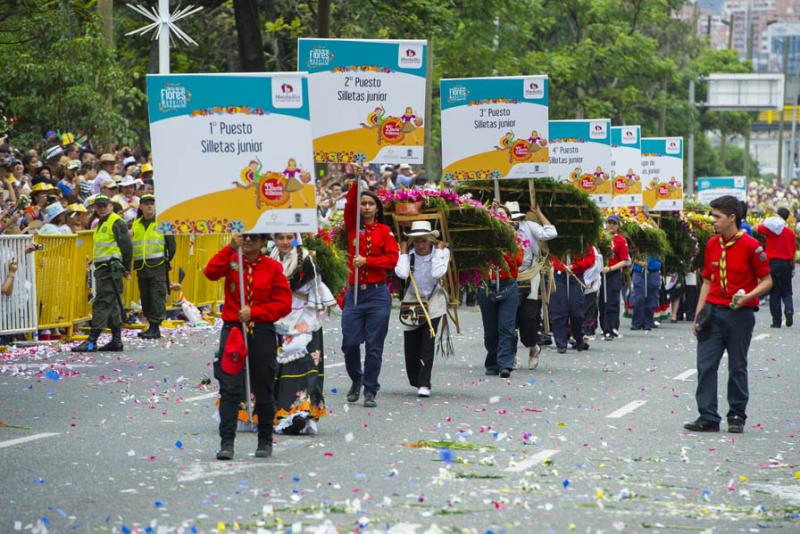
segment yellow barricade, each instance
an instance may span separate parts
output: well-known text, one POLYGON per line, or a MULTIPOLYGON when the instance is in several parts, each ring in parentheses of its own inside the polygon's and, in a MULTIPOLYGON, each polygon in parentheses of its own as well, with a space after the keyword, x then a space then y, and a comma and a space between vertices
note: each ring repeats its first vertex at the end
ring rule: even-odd
MULTIPOLYGON (((68 328, 70 334, 75 323, 87 321, 91 316, 91 293, 89 281, 93 244, 93 231, 85 231, 77 234, 65 235, 36 235, 35 242, 42 244, 44 248, 37 253, 36 270, 36 280, 39 316, 38 329, 68 328)), ((177 251, 171 263, 170 281, 177 282, 181 268, 186 275, 182 283, 182 291, 186 299, 199 306, 218 304, 224 300, 223 284, 206 280, 202 270, 213 255, 229 242, 230 235, 176 235, 177 251)), ((135 273, 131 279, 125 281, 122 298, 124 305, 128 307, 140 300, 137 279, 135 273)), ((172 298, 168 298, 168 307, 172 302, 172 298)))

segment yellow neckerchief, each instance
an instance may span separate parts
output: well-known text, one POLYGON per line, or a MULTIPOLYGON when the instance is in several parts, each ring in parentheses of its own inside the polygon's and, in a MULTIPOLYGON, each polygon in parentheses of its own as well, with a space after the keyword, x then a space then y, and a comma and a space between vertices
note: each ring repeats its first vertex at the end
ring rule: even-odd
POLYGON ((721 254, 719 262, 720 278, 720 284, 724 295, 727 296, 728 294, 727 265, 727 250, 733 246, 745 233, 745 230, 740 230, 726 243, 720 235, 721 249, 721 254))

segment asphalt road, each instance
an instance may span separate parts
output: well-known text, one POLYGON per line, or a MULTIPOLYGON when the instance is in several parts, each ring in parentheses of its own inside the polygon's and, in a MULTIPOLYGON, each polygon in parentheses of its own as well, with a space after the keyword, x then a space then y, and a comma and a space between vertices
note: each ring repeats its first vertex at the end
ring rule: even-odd
MULTIPOLYGON (((461 308, 462 333, 454 337, 456 356, 434 363, 432 398, 420 401, 405 380, 400 324, 393 318, 386 347, 377 410, 347 404, 344 395, 349 385, 340 351, 339 317, 326 321, 326 393, 330 415, 322 420, 317 437, 278 437, 273 459, 255 460, 255 434, 239 434, 233 462, 214 461, 217 443, 213 388, 199 386, 202 375, 208 375, 218 333, 215 329, 175 331, 157 343, 128 340, 124 354, 83 356, 31 347, 0 356, 0 421, 29 429, 0 428, 0 532, 67 532, 197 532, 274 530, 427 532, 653 532, 692 531, 736 532, 780 528, 785 532, 800 532, 800 326, 770 330, 768 311, 762 307, 750 351, 749 370, 751 399, 745 434, 691 434, 681 424, 695 418, 695 344, 686 323, 666 324, 651 332, 630 332, 628 318, 623 320, 623 339, 593 343, 589 352, 545 350, 538 370, 516 370, 510 379, 484 376, 481 325, 477 308, 461 308)), ((720 369, 720 411, 725 415, 726 363, 720 369)))

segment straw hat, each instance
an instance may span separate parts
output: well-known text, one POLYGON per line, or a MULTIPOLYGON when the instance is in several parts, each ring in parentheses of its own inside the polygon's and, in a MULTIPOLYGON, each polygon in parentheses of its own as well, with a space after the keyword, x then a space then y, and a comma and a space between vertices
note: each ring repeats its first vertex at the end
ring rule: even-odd
POLYGON ((512 220, 516 221, 524 219, 526 215, 520 211, 520 207, 518 202, 514 201, 507 201, 504 205, 508 210, 510 212, 510 216, 512 220))
POLYGON ((433 230, 430 221, 413 221, 411 228, 405 235, 410 239, 414 239, 427 237, 431 240, 435 240, 439 238, 440 234, 438 230, 433 230))

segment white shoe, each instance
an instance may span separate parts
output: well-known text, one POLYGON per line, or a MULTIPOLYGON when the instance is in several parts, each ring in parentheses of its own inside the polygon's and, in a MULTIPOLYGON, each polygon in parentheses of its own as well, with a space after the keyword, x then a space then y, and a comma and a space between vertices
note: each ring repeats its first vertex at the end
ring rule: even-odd
POLYGON ((537 368, 539 363, 541 349, 538 345, 534 345, 536 346, 530 348, 529 353, 529 359, 528 366, 529 370, 533 370, 537 368))
POLYGON ((418 397, 422 397, 427 398, 431 396, 431 392, 430 388, 426 387, 419 387, 417 393, 418 397))

